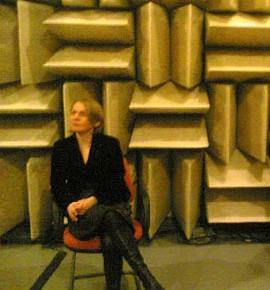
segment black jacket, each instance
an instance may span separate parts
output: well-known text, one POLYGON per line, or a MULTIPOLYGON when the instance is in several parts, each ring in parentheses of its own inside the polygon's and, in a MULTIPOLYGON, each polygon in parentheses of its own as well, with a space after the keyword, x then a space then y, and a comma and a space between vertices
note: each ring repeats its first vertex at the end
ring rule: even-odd
POLYGON ((129 201, 130 193, 126 185, 124 178, 125 171, 123 163, 123 156, 120 147, 119 141, 115 138, 99 133, 94 133, 91 146, 88 162, 84 164, 75 134, 67 138, 59 140, 54 144, 51 161, 51 188, 54 199, 60 208, 66 211, 67 207, 71 202, 76 201, 83 197, 85 190, 89 195, 90 191, 97 199, 99 203, 110 205, 121 202, 125 202, 129 201))

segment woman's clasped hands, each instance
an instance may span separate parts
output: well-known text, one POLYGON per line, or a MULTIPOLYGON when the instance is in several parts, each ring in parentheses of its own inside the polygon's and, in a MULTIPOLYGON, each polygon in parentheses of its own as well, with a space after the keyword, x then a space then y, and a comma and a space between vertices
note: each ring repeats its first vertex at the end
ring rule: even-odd
POLYGON ((72 221, 78 221, 78 216, 80 215, 84 215, 91 207, 97 203, 97 199, 93 196, 92 197, 81 199, 77 201, 70 203, 67 208, 67 211, 72 221))

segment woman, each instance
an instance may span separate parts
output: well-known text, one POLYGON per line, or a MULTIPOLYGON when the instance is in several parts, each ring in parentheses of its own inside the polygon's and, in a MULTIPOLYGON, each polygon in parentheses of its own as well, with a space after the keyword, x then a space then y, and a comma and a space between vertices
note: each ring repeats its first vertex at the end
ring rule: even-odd
POLYGON ((107 289, 120 289, 123 263, 123 256, 141 279, 145 289, 154 290, 164 289, 153 276, 144 262, 135 242, 133 225, 130 216, 130 208, 129 203, 130 193, 126 185, 124 178, 125 171, 123 163, 123 157, 118 139, 97 132, 103 125, 103 110, 97 101, 90 99, 80 99, 73 104, 71 114, 71 127, 72 135, 55 143, 52 154, 51 181, 51 186, 54 199, 68 217, 70 229, 73 235, 80 239, 87 239, 97 234, 101 236, 103 248, 104 266, 107 289))

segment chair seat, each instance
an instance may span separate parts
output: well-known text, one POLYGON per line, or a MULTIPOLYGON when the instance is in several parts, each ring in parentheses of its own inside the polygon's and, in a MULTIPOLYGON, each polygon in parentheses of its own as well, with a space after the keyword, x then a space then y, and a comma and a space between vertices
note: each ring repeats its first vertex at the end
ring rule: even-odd
MULTIPOLYGON (((64 245, 68 247, 70 249, 74 251, 81 252, 102 252, 101 241, 100 237, 98 236, 92 237, 91 239, 87 240, 80 240, 73 236, 70 231, 68 226, 66 227, 64 231, 63 238, 64 245)), ((133 220, 133 225, 135 230, 134 235, 135 240, 138 241, 142 238, 143 233, 142 226, 140 222, 136 220, 133 220)))

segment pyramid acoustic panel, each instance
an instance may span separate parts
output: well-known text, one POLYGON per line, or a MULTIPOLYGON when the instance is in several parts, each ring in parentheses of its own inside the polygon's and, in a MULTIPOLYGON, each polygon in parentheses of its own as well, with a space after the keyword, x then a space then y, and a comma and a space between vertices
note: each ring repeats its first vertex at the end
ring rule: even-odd
MULTIPOLYGON (((46 4, 47 6, 51 5, 52 6, 59 7, 61 4, 62 0, 23 0, 23 1, 34 2, 32 3, 46 4)), ((19 1, 20 1, 22 0, 2 0, 8 2, 12 3, 10 2, 15 2, 15 3, 19 1)))
POLYGON ((209 155, 206 156, 206 184, 205 189, 207 216, 209 223, 238 223, 261 222, 270 222, 270 198, 269 194, 270 178, 270 174, 269 157, 266 164, 262 163, 246 156, 236 149, 228 165, 223 165, 214 158, 209 155))
POLYGON ((171 39, 171 63, 172 79, 174 82, 187 88, 191 88, 201 83, 203 59, 202 58, 203 42, 202 33, 203 29, 204 13, 198 8, 192 5, 187 5, 185 6, 174 10, 172 16, 171 39))
POLYGON ((224 15, 208 14, 206 16, 206 45, 216 46, 255 47, 259 48, 266 47, 270 47, 270 15, 251 15, 243 13, 237 13, 235 14, 224 15))
POLYGON ((41 239, 47 238, 50 234, 52 227, 52 197, 50 187, 50 156, 48 153, 47 155, 32 157, 28 160, 26 169, 27 175, 28 201, 29 212, 30 222, 30 235, 32 240, 41 239))
POLYGON ((203 153, 199 151, 195 152, 191 151, 175 150, 173 153, 173 161, 172 168, 173 166, 172 189, 172 204, 174 213, 178 222, 181 226, 184 232, 187 239, 190 239, 198 221, 200 214, 200 201, 202 186, 203 153))
POLYGON ((55 83, 50 83, 31 85, 27 85, 23 86, 18 83, 12 83, 1 87, 0 90, 0 114, 42 114, 59 113, 61 110, 61 84, 55 83))
MULTIPOLYGON (((144 211, 139 190, 138 204, 134 201, 133 208, 137 208, 138 216, 145 216, 149 236, 153 237, 166 217, 171 214, 175 216, 187 239, 191 237, 197 222, 201 179, 205 179, 205 206, 209 222, 246 222, 269 221, 269 151, 269 140, 270 22, 270 5, 268 0, 143 0, 3 0, 0 6, 0 147, 4 160, 3 165, 21 181, 27 172, 30 187, 26 188, 22 197, 22 184, 16 189, 14 184, 9 185, 20 201, 14 212, 15 221, 2 226, 2 233, 24 220, 29 220, 33 240, 43 235, 42 222, 47 214, 37 210, 43 201, 33 196, 33 192, 42 193, 49 181, 47 171, 36 175, 42 163, 48 169, 49 165, 40 157, 45 150, 48 154, 55 141, 70 134, 69 123, 71 104, 80 97, 96 98, 105 110, 104 132, 119 138, 123 152, 130 159, 137 189, 143 189, 144 211), (15 170, 12 153, 22 156, 27 153, 27 167, 25 160, 20 168, 20 174, 15 170), (21 201, 30 193, 30 200, 21 201), (44 178, 44 187, 38 183, 44 178), (28 202, 29 214, 25 214, 28 202), (205 159, 200 156, 207 152, 205 159)), ((5 188, 15 180, 9 177, 3 180, 5 188)))
POLYGON ((165 8, 152 2, 150 2, 138 8, 136 12, 137 26, 136 24, 137 46, 137 50, 138 80, 145 84, 146 86, 151 87, 159 85, 168 81, 170 77, 170 34, 169 15, 165 8))
POLYGON ((27 214, 27 202, 25 165, 26 161, 25 155, 21 152, 5 153, 0 152, 0 166, 6 170, 1 170, 0 179, 0 192, 1 196, 0 215, 1 220, 0 227, 0 236, 10 230, 18 224, 22 223, 25 219, 27 214))
POLYGON ((20 64, 21 84, 31 84, 49 81, 57 78, 44 70, 43 69, 43 65, 54 53, 58 49, 60 44, 52 34, 48 32, 42 24, 43 21, 49 17, 55 12, 55 8, 47 5, 23 1, 18 1, 17 5, 18 13, 19 40, 20 56, 20 64))
POLYGON ((128 148, 132 130, 134 116, 129 110, 129 106, 132 96, 135 84, 135 81, 123 82, 108 82, 103 82, 103 106, 105 115, 104 126, 104 133, 115 137, 119 139, 122 151, 125 155, 128 151, 128 148))
POLYGON ((216 12, 237 12, 239 8, 239 0, 218 0, 220 1, 214 0, 207 0, 207 11, 216 12))
POLYGON ((47 72, 67 77, 78 76, 82 77, 103 78, 135 78, 134 53, 134 47, 98 46, 100 47, 90 46, 67 46, 59 50, 43 65, 47 72))
POLYGON ((3 116, 0 115, 0 149, 9 148, 49 148, 53 146, 54 142, 60 138, 60 133, 59 122, 55 119, 48 118, 43 116, 39 116, 35 119, 30 116, 25 116, 21 115, 17 116, 17 122, 15 122, 11 115, 3 116))
POLYGON ((265 163, 267 159, 268 138, 269 130, 269 85, 259 84, 245 84, 240 87, 239 92, 238 98, 237 129, 237 145, 242 151, 260 161, 265 163))
POLYGON ((247 13, 259 13, 257 12, 265 13, 269 13, 270 11, 270 4, 269 0, 238 0, 239 2, 240 10, 247 13))
POLYGON ((205 192, 207 208, 207 216, 209 223, 251 223, 270 222, 270 205, 269 188, 232 188, 228 189, 224 188, 220 189, 212 189, 206 188, 205 192))
POLYGON ((0 60, 1 64, 0 77, 0 84, 4 83, 13 82, 20 80, 19 56, 18 41, 18 36, 17 38, 18 30, 18 25, 16 9, 14 7, 0 4, 0 60))
POLYGON ((151 114, 149 113, 164 114, 187 114, 191 113, 200 114, 204 114, 208 111, 210 106, 208 98, 207 93, 204 87, 196 87, 192 89, 186 89, 180 86, 176 85, 172 82, 169 82, 156 88, 148 88, 144 86, 137 84, 135 88, 129 108, 132 112, 136 113, 140 113, 151 114))
POLYGON ((101 96, 100 95, 100 87, 98 83, 94 81, 83 81, 79 82, 73 81, 68 81, 64 83, 63 88, 63 102, 64 124, 64 133, 66 137, 70 135, 71 134, 70 127, 70 119, 71 111, 73 103, 79 99, 84 98, 92 98, 98 100, 100 100, 101 96))
POLYGON ((53 14, 53 15, 42 23, 47 28, 60 39, 67 42, 79 43, 102 44, 100 43, 129 44, 134 44, 134 21, 132 12, 126 11, 117 11, 97 10, 91 9, 93 10, 77 11, 64 11, 53 14))
POLYGON ((263 82, 270 80, 270 54, 268 50, 244 49, 215 49, 214 48, 206 50, 206 68, 205 75, 206 81, 229 81, 240 82, 257 81, 259 80, 263 82))
POLYGON ((192 4, 198 7, 205 9, 207 4, 206 4, 208 0, 173 0, 157 0, 153 1, 155 2, 166 7, 168 9, 175 8, 183 6, 190 4, 192 4))
POLYGON ((131 1, 129 0, 100 0, 99 3, 99 7, 104 8, 110 8, 115 9, 113 8, 123 9, 127 9, 131 8, 131 1))
POLYGON ((199 148, 208 148, 208 141, 205 121, 204 117, 188 115, 190 116, 176 115, 170 116, 158 115, 148 116, 144 115, 137 118, 133 131, 129 147, 133 149, 176 149, 199 148))
POLYGON ((209 147, 207 150, 213 154, 218 159, 225 163, 229 163, 230 158, 236 147, 237 106, 236 101, 236 86, 231 84, 210 84, 208 92, 209 90, 210 109, 206 115, 208 135, 209 141, 209 147))
POLYGON ((223 164, 215 158, 209 154, 206 154, 206 178, 207 184, 209 188, 266 188, 270 186, 270 173, 269 158, 267 158, 267 162, 265 164, 261 162, 248 157, 239 150, 235 150, 232 156, 229 164, 223 164))
POLYGON ((142 193, 144 201, 145 219, 145 223, 148 228, 148 235, 150 239, 152 239, 169 213, 170 211, 170 180, 169 157, 168 151, 165 150, 161 151, 145 151, 141 152, 140 169, 141 170, 140 174, 141 178, 140 183, 140 192, 142 193))
POLYGON ((148 2, 148 0, 130 0, 130 2, 132 6, 133 7, 138 8, 144 4, 148 2))
POLYGON ((61 0, 61 2, 64 7, 75 8, 92 8, 97 7, 97 0, 61 0))

